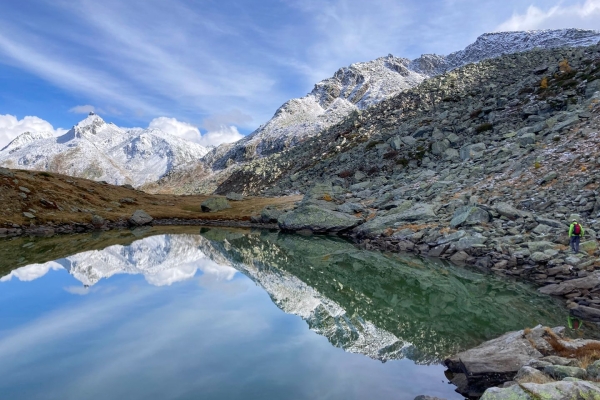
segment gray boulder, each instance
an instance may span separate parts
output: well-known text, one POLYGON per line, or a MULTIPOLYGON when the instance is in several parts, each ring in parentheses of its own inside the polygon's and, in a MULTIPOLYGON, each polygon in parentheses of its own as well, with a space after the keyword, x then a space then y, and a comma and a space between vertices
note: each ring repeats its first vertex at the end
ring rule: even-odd
POLYGON ((226 195, 226 199, 232 201, 240 201, 244 200, 244 196, 241 194, 233 192, 231 192, 226 195))
POLYGON ((101 216, 97 215, 94 214, 92 217, 92 225, 97 229, 102 228, 105 223, 105 221, 101 216))
POLYGON ((600 284, 600 272, 595 272, 586 277, 565 281, 558 284, 553 284, 542 287, 538 290, 542 293, 551 295, 560 296, 568 294, 577 290, 587 290, 591 289, 600 284))
POLYGON ((577 318, 594 322, 600 322, 600 310, 598 309, 581 305, 579 305, 569 310, 571 315, 577 318))
POLYGON ((517 142, 522 146, 533 144, 536 142, 536 135, 533 133, 526 133, 521 136, 517 138, 517 142))
POLYGON ((461 378, 457 381, 451 380, 458 386, 457 391, 463 395, 475 397, 480 396, 486 389, 514 379, 518 372, 523 366, 527 365, 533 360, 541 358, 542 354, 533 344, 546 342, 542 337, 545 332, 542 326, 537 326, 526 334, 523 330, 514 332, 510 332, 499 337, 486 342, 474 348, 467 350, 445 360, 444 363, 452 374, 456 374, 461 378))
POLYGON ((283 211, 276 208, 267 206, 261 211, 260 220, 264 223, 276 223, 283 213, 283 211))
POLYGON ((338 206, 337 211, 349 214, 359 213, 365 211, 365 208, 362 204, 349 202, 338 206))
POLYGON ((413 206, 407 209, 400 207, 392 209, 385 215, 377 217, 359 226, 355 231, 359 236, 371 236, 380 234, 387 229, 396 227, 400 225, 404 222, 427 221, 436 217, 434 210, 434 206, 430 204, 420 204, 413 205, 413 206))
POLYGON ((502 202, 495 205, 494 208, 500 215, 512 220, 519 218, 522 214, 522 213, 511 205, 507 203, 503 202, 502 202))
POLYGON ((488 239, 484 236, 479 234, 475 234, 470 236, 466 236, 458 240, 456 247, 457 250, 462 251, 474 248, 484 244, 488 239))
POLYGON ((486 149, 486 145, 483 143, 478 143, 470 145, 463 146, 460 150, 460 158, 464 161, 470 159, 478 159, 483 155, 483 151, 486 149))
POLYGON ((328 232, 338 232, 351 229, 361 223, 363 220, 344 213, 321 208, 315 205, 306 205, 284 214, 278 220, 279 227, 283 230, 291 231, 308 230, 319 233, 328 232))
POLYGON ((232 208, 226 198, 220 197, 213 197, 208 199, 201 203, 201 208, 203 212, 215 212, 230 208, 232 208))
POLYGON ((9 177, 14 177, 14 173, 8 169, 1 167, 0 168, 0 176, 9 177))
POLYGON ((543 252, 535 252, 531 254, 530 259, 535 262, 538 263, 543 263, 548 262, 553 257, 543 252))
POLYGON ((529 366, 523 366, 518 372, 514 379, 515 381, 525 383, 533 381, 541 382, 548 377, 543 373, 537 369, 529 366))
POLYGON ((592 379, 596 379, 600 378, 600 360, 597 360, 588 366, 586 369, 588 376, 588 378, 592 379))
POLYGON ((149 225, 153 220, 153 218, 143 210, 136 210, 130 218, 129 220, 129 224, 133 226, 140 226, 149 225))
POLYGON ((542 252, 545 250, 554 248, 554 244, 550 242, 544 241, 537 241, 535 242, 528 242, 527 245, 530 251, 533 252, 542 252))
POLYGON ((578 367, 565 366, 561 365, 552 365, 544 367, 544 373, 556 379, 560 380, 567 377, 572 377, 580 379, 584 379, 588 376, 586 370, 578 367))
POLYGON ((456 210, 450 223, 450 227, 454 228, 458 227, 462 225, 476 225, 489 222, 490 216, 488 212, 478 207, 474 206, 465 206, 460 208, 456 210))
POLYGON ((524 400, 547 399, 567 400, 572 399, 600 399, 600 388, 591 382, 583 381, 560 381, 542 384, 530 383, 525 383, 507 388, 489 388, 479 400, 524 400))

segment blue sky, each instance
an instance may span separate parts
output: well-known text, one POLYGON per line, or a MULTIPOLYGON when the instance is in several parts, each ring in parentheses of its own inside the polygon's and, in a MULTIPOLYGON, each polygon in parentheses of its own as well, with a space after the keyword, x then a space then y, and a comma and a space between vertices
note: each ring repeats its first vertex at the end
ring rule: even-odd
POLYGON ((426 53, 446 54, 463 48, 483 33, 492 31, 575 27, 600 30, 600 0, 559 1, 417 0, 327 0, 198 1, 186 0, 21 0, 0 2, 0 147, 24 130, 69 128, 92 110, 120 126, 158 126, 185 137, 199 131, 209 143, 236 139, 267 121, 281 104, 291 98, 305 96, 319 80, 329 77, 340 67, 390 54, 410 58, 426 53))

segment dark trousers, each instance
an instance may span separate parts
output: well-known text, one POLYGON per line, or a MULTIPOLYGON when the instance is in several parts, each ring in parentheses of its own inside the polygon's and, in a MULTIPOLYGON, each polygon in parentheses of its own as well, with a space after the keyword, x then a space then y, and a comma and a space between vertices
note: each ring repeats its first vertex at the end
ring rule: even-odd
POLYGON ((570 241, 571 249, 576 253, 578 253, 579 252, 580 236, 571 236, 570 241))

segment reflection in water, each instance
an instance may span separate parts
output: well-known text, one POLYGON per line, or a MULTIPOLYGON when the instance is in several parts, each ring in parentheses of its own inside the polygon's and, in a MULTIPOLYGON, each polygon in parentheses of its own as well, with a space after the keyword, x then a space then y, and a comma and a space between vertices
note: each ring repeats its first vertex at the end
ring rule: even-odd
POLYGON ((422 364, 434 363, 459 350, 508 331, 538 324, 557 325, 564 321, 566 313, 557 303, 525 286, 455 267, 440 261, 426 261, 412 256, 395 256, 362 250, 341 239, 326 237, 311 237, 265 232, 252 232, 205 228, 200 235, 158 235, 138 240, 127 246, 115 245, 104 249, 85 252, 54 261, 18 268, 0 279, 5 282, 13 278, 30 281, 53 269, 64 268, 83 284, 84 288, 66 287, 70 293, 85 294, 101 280, 120 274, 142 274, 147 282, 156 286, 165 286, 194 277, 198 270, 219 280, 232 280, 237 270, 250 278, 267 292, 275 304, 287 313, 302 316, 312 330, 326 337, 334 346, 382 360, 407 358, 422 364))

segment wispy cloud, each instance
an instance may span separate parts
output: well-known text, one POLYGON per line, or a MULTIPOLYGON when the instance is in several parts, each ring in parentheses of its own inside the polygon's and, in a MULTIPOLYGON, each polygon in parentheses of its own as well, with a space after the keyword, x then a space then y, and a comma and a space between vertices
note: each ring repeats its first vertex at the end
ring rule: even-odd
POLYGON ((461 49, 482 33, 499 29, 524 29, 569 27, 598 28, 600 0, 573 1, 537 0, 528 4, 518 0, 459 0, 421 1, 373 0, 367 4, 359 0, 267 0, 259 2, 204 2, 200 5, 184 0, 136 0, 126 1, 58 0, 51 2, 33 0, 26 6, 18 2, 0 3, 0 62, 25 70, 49 82, 77 99, 71 112, 95 109, 120 118, 122 122, 139 125, 160 116, 175 118, 212 133, 235 138, 238 131, 248 131, 267 121, 281 104, 290 98, 304 96, 319 80, 329 77, 338 69, 355 62, 366 61, 389 54, 411 58, 430 52, 445 54, 461 49), (232 118, 215 122, 225 116, 232 118))
POLYGON ((502 31, 528 30, 543 29, 571 28, 573 27, 600 30, 600 0, 587 0, 584 2, 568 2, 562 1, 551 7, 545 9, 530 5, 524 13, 515 13, 506 21, 499 25, 497 30, 502 31))

